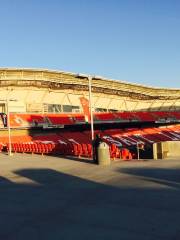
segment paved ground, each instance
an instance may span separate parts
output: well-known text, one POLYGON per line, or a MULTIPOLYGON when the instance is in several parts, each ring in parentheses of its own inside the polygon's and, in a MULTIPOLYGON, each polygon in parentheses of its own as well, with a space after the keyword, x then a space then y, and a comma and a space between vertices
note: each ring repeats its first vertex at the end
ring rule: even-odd
POLYGON ((94 239, 103 240, 119 239, 126 240, 180 240, 180 160, 172 160, 121 162, 114 163, 109 167, 101 167, 88 163, 54 157, 33 156, 26 154, 18 154, 12 157, 1 154, 0 157, 0 240, 34 240, 38 239, 58 240, 75 239, 90 240, 94 239))

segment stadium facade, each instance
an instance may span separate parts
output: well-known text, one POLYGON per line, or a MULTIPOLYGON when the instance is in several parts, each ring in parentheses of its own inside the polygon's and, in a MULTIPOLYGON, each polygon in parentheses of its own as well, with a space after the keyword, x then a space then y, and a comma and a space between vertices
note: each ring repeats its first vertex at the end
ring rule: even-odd
MULTIPOLYGON (((9 101, 9 112, 30 113, 63 112, 82 112, 80 100, 81 96, 88 98, 89 91, 88 84, 88 79, 87 75, 59 71, 55 71, 44 69, 5 68, 0 68, 0 112, 5 112, 6 101, 13 99, 13 101, 9 101)), ((95 111, 100 112, 131 111, 180 111, 180 89, 156 88, 114 80, 104 78, 95 75, 92 79, 93 105, 95 111)))

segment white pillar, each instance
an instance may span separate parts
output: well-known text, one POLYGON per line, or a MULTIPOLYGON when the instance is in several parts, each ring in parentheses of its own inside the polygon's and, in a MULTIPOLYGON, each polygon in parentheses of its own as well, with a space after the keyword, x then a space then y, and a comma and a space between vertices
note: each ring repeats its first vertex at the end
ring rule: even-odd
POLYGON ((9 98, 7 97, 6 101, 7 115, 7 121, 8 135, 9 150, 9 153, 8 151, 9 156, 12 156, 11 139, 11 131, 10 120, 9 105, 9 98))

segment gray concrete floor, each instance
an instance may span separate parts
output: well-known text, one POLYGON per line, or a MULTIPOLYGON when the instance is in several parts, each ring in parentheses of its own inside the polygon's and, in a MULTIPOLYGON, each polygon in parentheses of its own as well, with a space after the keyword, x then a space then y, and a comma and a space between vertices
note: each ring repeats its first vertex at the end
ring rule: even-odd
POLYGON ((116 239, 129 240, 167 240, 180 240, 180 159, 151 161, 115 162, 109 167, 101 167, 85 162, 65 159, 58 157, 42 156, 23 154, 17 154, 11 157, 1 154, 0 157, 0 240, 25 240, 48 239, 53 240, 80 239, 93 240, 91 239, 106 240, 116 239))

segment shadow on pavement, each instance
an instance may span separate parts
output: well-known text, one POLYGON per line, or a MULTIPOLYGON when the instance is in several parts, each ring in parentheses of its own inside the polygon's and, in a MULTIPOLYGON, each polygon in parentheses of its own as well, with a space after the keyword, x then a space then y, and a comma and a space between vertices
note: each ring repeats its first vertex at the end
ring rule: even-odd
POLYGON ((120 170, 122 171, 121 172, 129 174, 134 176, 138 176, 138 177, 147 181, 148 181, 161 184, 167 186, 177 188, 177 190, 180 190, 180 173, 179 175, 180 169, 171 169, 153 168, 147 168, 149 169, 143 168, 124 168, 120 170))
MULTIPOLYGON (((140 240, 163 239, 180 240, 180 226, 179 222, 180 218, 179 204, 180 200, 180 193, 179 188, 174 189, 167 187, 156 187, 154 182, 152 187, 139 187, 141 180, 140 178, 137 185, 135 181, 126 179, 133 182, 131 188, 125 184, 118 187, 110 186, 87 180, 50 169, 23 169, 15 172, 17 175, 31 180, 31 183, 14 183, 4 178, 0 178, 0 239, 5 240, 35 240, 43 239, 58 240, 75 239, 90 240, 94 239, 101 240, 119 239, 140 240)), ((180 182, 178 170, 176 173, 177 176, 172 180, 174 174, 173 170, 163 170, 156 173, 138 169, 131 171, 126 168, 123 172, 140 177, 152 177, 158 181, 163 179, 170 181, 168 178, 169 174, 171 181, 180 182)))

